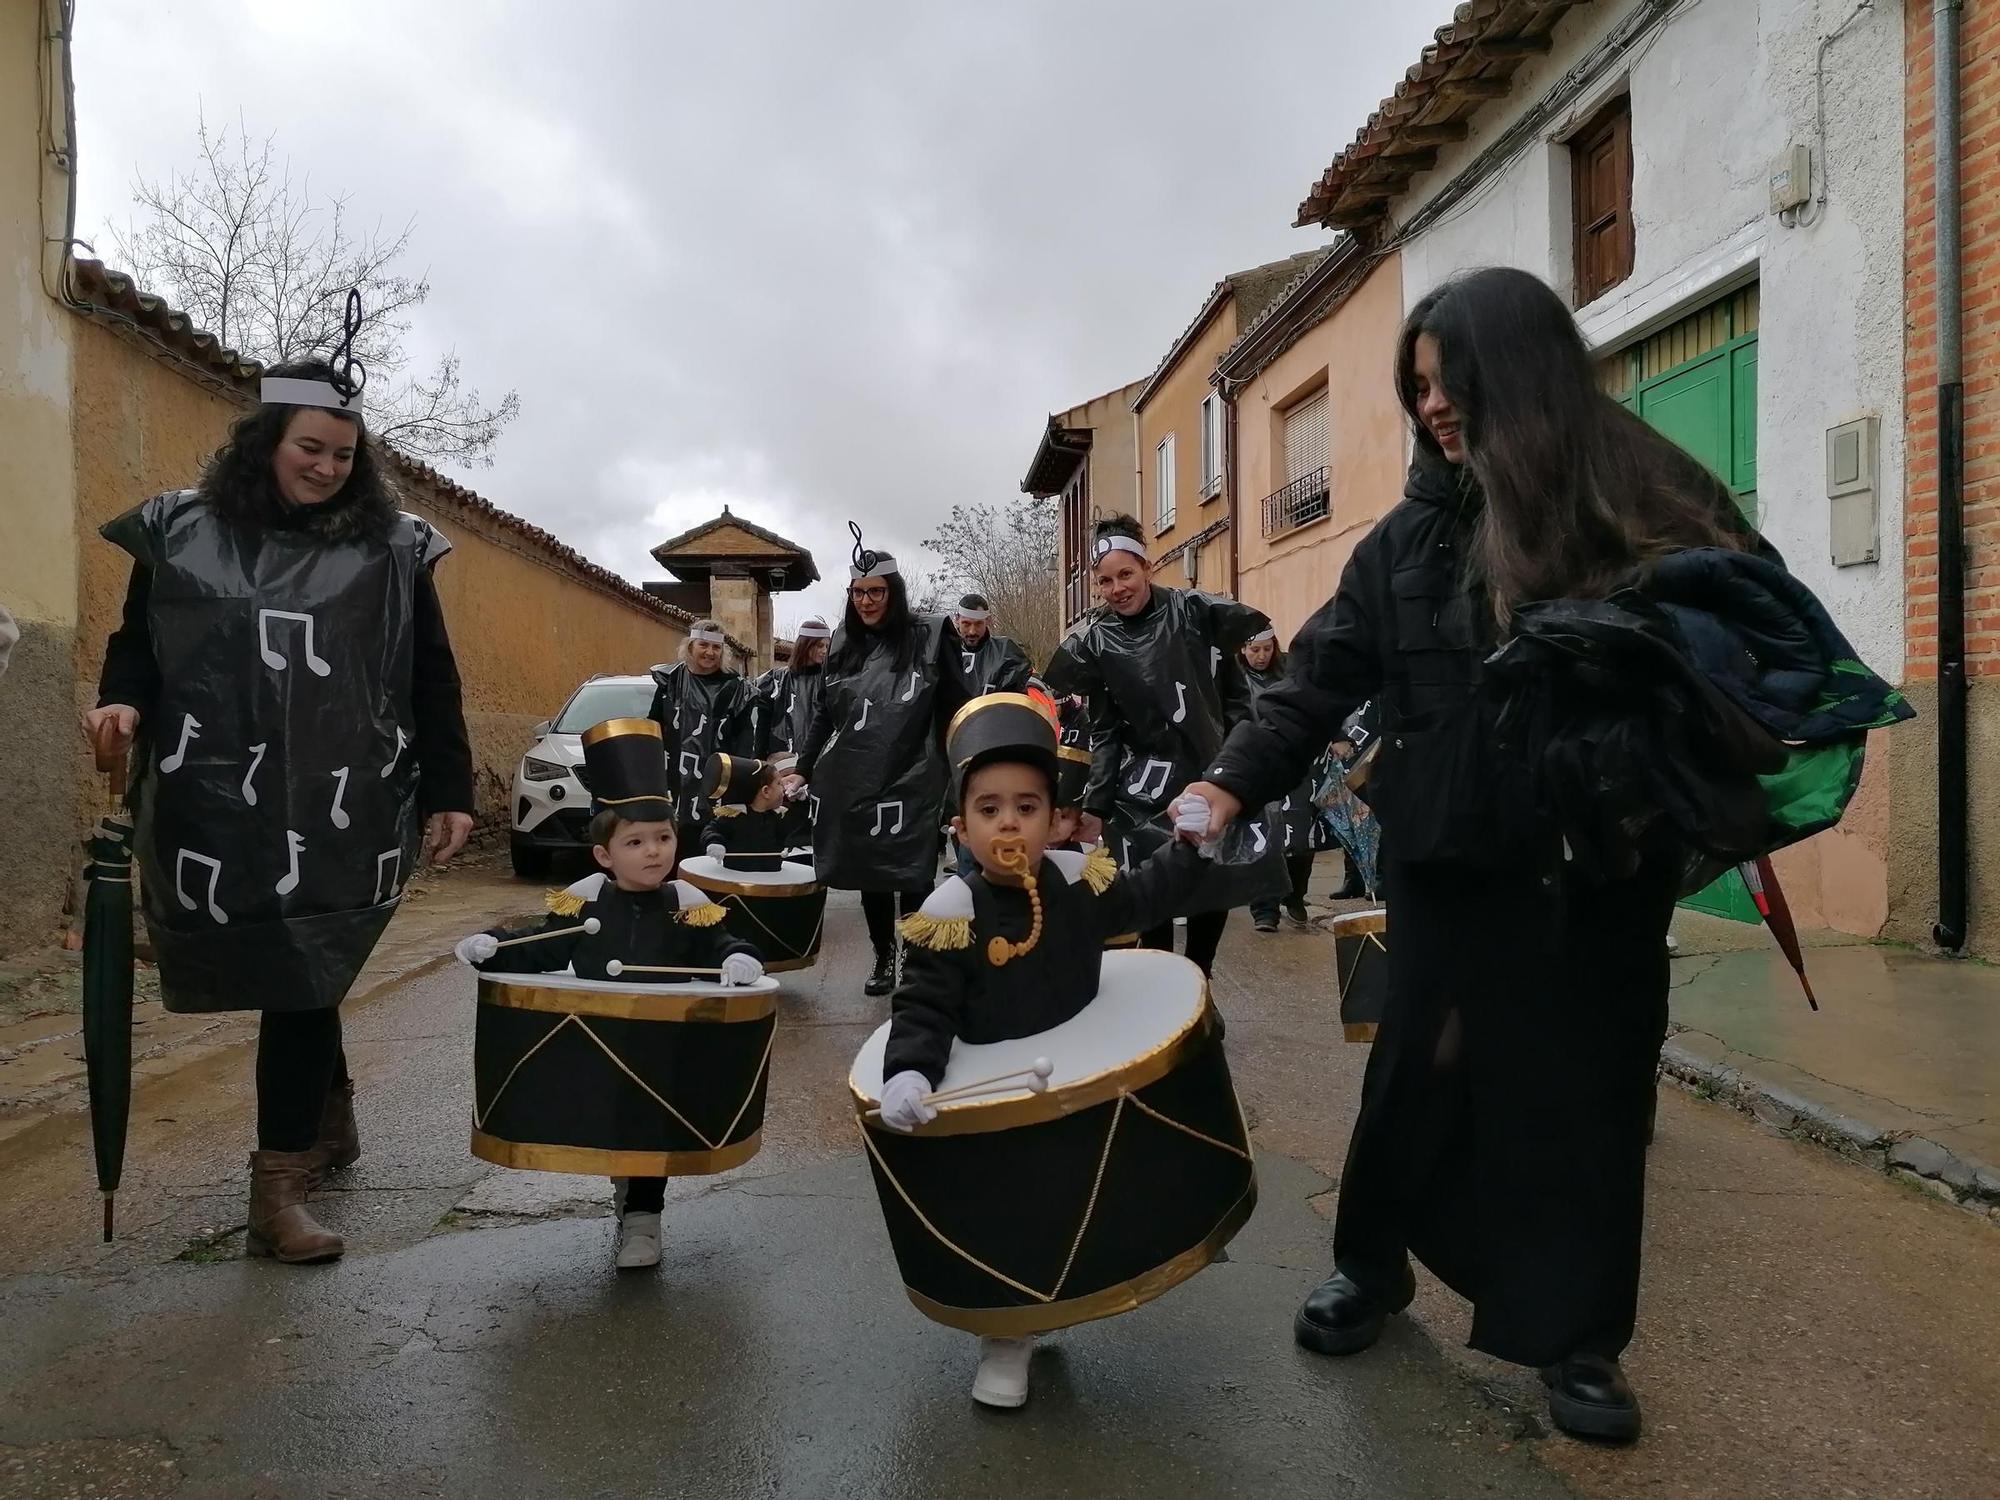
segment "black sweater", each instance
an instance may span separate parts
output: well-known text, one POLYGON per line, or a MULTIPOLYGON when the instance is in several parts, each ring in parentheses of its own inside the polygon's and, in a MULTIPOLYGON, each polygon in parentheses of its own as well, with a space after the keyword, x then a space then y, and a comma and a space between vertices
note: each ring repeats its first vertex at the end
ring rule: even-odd
MULTIPOLYGON (((415 721, 413 749, 419 766, 419 806, 425 814, 442 811, 473 812, 475 807, 471 750, 462 708, 462 687, 434 582, 427 569, 418 568, 413 599, 413 658, 412 698, 415 721)), ((134 562, 119 628, 109 637, 99 684, 98 706, 125 704, 139 710, 142 724, 151 718, 162 685, 147 617, 153 570, 143 563, 134 562)))

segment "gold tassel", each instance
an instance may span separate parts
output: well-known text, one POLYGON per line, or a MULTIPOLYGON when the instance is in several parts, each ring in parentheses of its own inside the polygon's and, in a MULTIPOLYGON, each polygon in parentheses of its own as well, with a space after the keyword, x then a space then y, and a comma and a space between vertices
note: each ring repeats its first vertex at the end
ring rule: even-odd
POLYGON ((933 951, 953 951, 967 949, 972 943, 971 921, 970 917, 939 919, 928 916, 920 911, 904 917, 898 925, 898 930, 906 941, 933 951))
POLYGON ((548 911, 558 916, 571 917, 580 913, 585 903, 584 898, 565 889, 549 891, 545 898, 545 905, 548 911))
POLYGON ((1119 869, 1107 846, 1100 843, 1089 852, 1082 870, 1082 879, 1094 894, 1103 894, 1119 875, 1119 869))
POLYGON ((704 928, 712 926, 723 921, 726 915, 725 907, 711 901, 691 908, 684 908, 676 913, 676 920, 693 927, 704 928))

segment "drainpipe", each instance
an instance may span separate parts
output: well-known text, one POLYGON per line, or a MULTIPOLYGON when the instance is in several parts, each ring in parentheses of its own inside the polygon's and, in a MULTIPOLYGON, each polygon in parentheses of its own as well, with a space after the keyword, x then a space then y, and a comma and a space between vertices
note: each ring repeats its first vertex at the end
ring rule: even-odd
POLYGON ((1226 382, 1220 382, 1217 388, 1224 402, 1225 422, 1223 461, 1223 475, 1225 510, 1231 523, 1228 535, 1230 564, 1227 590, 1229 597, 1239 599, 1239 570, 1244 520, 1238 512, 1238 489, 1236 480, 1237 430, 1237 409, 1235 400, 1228 390, 1226 382))
POLYGON ((1963 503, 1963 396, 1961 350, 1960 103, 1960 19, 1963 0, 1934 0, 1934 171, 1938 394, 1937 404, 1938 584, 1938 918, 1932 934, 1940 949, 1962 950, 1968 933, 1968 867, 1967 676, 1965 654, 1964 577, 1966 566, 1963 503))

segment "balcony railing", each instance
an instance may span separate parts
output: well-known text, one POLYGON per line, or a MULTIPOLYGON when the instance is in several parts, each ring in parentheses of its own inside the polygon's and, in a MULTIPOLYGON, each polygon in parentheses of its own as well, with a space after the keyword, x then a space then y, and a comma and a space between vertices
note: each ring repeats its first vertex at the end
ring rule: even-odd
POLYGON ((1263 505, 1263 536, 1273 537, 1325 518, 1330 514, 1330 499, 1327 468, 1322 465, 1265 498, 1263 505))

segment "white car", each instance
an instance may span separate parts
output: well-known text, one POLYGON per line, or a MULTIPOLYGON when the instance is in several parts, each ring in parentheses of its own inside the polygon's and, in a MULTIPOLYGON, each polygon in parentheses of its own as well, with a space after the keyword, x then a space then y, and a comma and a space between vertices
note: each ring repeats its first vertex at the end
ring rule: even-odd
POLYGON ((520 760, 514 777, 510 852, 516 875, 539 879, 548 875, 554 855, 586 849, 591 800, 583 772, 582 733, 593 725, 614 718, 645 718, 651 709, 656 687, 650 676, 596 676, 580 685, 555 719, 535 726, 535 739, 520 760))

